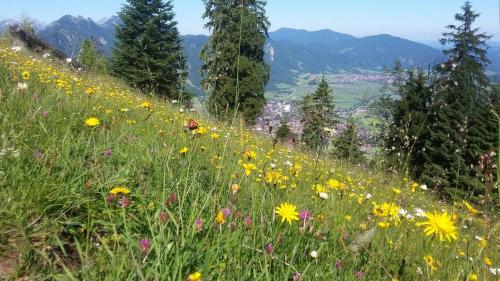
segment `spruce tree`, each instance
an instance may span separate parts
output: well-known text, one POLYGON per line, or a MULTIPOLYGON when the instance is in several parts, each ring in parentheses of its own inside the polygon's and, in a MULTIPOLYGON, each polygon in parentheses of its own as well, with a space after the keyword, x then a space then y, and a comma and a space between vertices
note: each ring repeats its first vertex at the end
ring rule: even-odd
POLYGON ((184 96, 179 96, 182 92, 182 86, 187 76, 185 56, 182 49, 180 36, 177 27, 177 23, 174 19, 173 5, 171 0, 166 1, 158 0, 127 0, 127 4, 122 9, 119 15, 122 22, 116 29, 117 44, 113 51, 112 61, 114 73, 132 85, 144 91, 153 91, 159 95, 171 98, 187 98, 184 96))
POLYGON ((366 160, 365 154, 361 149, 362 144, 357 132, 356 127, 354 121, 351 117, 347 123, 347 128, 337 136, 333 142, 332 152, 331 153, 334 159, 339 159, 342 161, 347 161, 353 163, 362 163, 366 160))
POLYGON ((288 118, 284 117, 280 120, 280 125, 276 131, 275 142, 279 141, 282 142, 286 140, 286 138, 288 138, 292 132, 289 125, 288 124, 288 118))
POLYGON ((473 11, 470 2, 466 2, 462 8, 462 12, 454 17, 460 25, 450 25, 441 42, 450 48, 443 52, 449 57, 446 62, 436 67, 439 78, 435 83, 434 110, 429 120, 428 137, 424 144, 422 156, 425 162, 421 176, 422 181, 435 187, 444 189, 451 195, 479 195, 485 190, 477 171, 479 156, 497 147, 498 128, 494 120, 493 112, 488 109, 487 101, 491 94, 491 88, 484 70, 488 64, 486 42, 490 37, 484 33, 480 33, 478 28, 472 27, 479 14, 473 11))
MULTIPOLYGON (((400 80, 394 85, 395 89, 393 93, 397 95, 397 99, 393 100, 391 114, 392 112, 392 123, 388 128, 385 138, 385 147, 391 163, 399 168, 409 171, 411 175, 418 178, 420 176, 424 163, 422 152, 423 147, 428 135, 428 130, 427 130, 429 115, 432 105, 432 82, 430 77, 421 70, 410 69, 403 72, 397 71, 400 80)), ((398 70, 397 64, 395 70, 398 70)))
POLYGON ((85 70, 88 70, 100 72, 106 72, 106 65, 107 64, 106 59, 102 53, 97 50, 95 42, 90 38, 86 38, 80 45, 80 50, 78 56, 78 62, 82 65, 85 70))
POLYGON ((315 93, 304 96, 301 107, 303 129, 302 136, 302 141, 310 148, 316 150, 326 145, 328 134, 325 129, 331 129, 335 123, 335 116, 333 98, 333 92, 326 81, 323 77, 315 93))
POLYGON ((266 1, 256 0, 204 0, 205 6, 205 12, 203 18, 207 20, 205 27, 212 32, 208 43, 202 50, 200 56, 203 61, 201 86, 208 94, 207 107, 210 113, 219 118, 232 117, 236 110, 242 114, 247 124, 253 124, 262 113, 266 100, 264 94, 265 87, 269 79, 269 67, 264 60, 264 48, 268 29, 270 24, 265 14, 266 1))

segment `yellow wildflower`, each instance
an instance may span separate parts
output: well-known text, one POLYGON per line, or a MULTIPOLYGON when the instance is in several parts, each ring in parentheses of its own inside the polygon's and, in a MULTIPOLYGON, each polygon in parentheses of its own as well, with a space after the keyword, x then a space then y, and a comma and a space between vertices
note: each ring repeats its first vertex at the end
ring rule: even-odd
POLYGON ((127 195, 131 192, 130 191, 128 188, 122 186, 120 186, 113 188, 110 192, 110 194, 115 195, 120 195, 118 194, 127 195))
POLYGON ((436 213, 432 214, 427 212, 426 216, 428 220, 426 222, 422 222, 415 224, 418 226, 425 226, 424 232, 427 236, 434 235, 439 237, 440 241, 444 241, 446 240, 450 242, 454 240, 458 239, 458 231, 453 221, 451 216, 446 212, 440 214, 436 213))
POLYGON ((89 117, 91 118, 87 118, 84 123, 88 127, 95 127, 100 125, 100 120, 94 117, 89 117))
POLYGON ((281 222, 287 221, 291 225, 292 221, 299 220, 298 213, 296 210, 296 206, 293 205, 288 203, 282 203, 281 205, 275 208, 275 212, 281 217, 281 222))

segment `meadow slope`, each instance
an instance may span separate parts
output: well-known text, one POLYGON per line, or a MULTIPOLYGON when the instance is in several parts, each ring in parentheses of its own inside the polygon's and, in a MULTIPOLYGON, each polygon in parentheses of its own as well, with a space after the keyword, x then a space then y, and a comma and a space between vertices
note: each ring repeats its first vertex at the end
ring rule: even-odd
POLYGON ((472 206, 465 202, 448 203, 439 201, 426 188, 401 176, 391 175, 316 157, 306 151, 279 146, 274 148, 269 140, 246 130, 242 123, 221 124, 199 116, 177 103, 139 94, 110 77, 76 72, 67 65, 11 47, 3 41, 0 49, 0 279, 47 280, 378 280, 497 280, 500 273, 499 225, 495 213, 484 214, 481 206, 472 206), (188 130, 189 117, 200 124, 196 130, 188 130))

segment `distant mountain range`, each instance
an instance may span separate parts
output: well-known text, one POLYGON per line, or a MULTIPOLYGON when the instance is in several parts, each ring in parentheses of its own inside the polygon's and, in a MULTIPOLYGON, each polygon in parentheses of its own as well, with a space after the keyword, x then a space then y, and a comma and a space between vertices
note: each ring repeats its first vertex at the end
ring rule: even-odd
MULTIPOLYGON (((266 44, 266 58, 272 69, 269 87, 272 88, 280 83, 294 84, 297 76, 302 73, 312 73, 316 74, 345 72, 352 73, 359 73, 369 71, 381 71, 384 67, 393 65, 395 60, 400 60, 404 66, 418 66, 426 68, 442 60, 442 52, 427 45, 386 34, 377 35, 359 38, 330 30, 309 31, 289 28, 283 28, 269 33, 269 38, 266 44)), ((78 54, 80 43, 86 38, 92 37, 99 42, 99 47, 106 55, 110 55, 115 42, 115 26, 120 23, 120 19, 116 16, 104 19, 96 22, 89 18, 67 15, 45 26, 40 25, 36 28, 38 36, 69 56, 73 57, 78 54)), ((190 68, 190 79, 194 87, 198 87, 200 79, 199 70, 202 64, 199 58, 200 49, 208 42, 208 37, 204 35, 182 35, 183 43, 190 68)), ((489 69, 495 73, 500 73, 500 47, 493 47, 490 51, 490 58, 493 62, 489 69)), ((9 20, 0 22, 0 32, 15 21, 9 20)))

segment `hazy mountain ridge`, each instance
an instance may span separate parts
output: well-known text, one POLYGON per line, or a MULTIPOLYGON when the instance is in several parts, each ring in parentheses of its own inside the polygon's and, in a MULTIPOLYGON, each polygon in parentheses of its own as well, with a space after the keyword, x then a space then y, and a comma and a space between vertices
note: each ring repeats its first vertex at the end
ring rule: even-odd
MULTIPOLYGON (((418 66, 426 68, 442 60, 442 52, 427 45, 386 34, 369 36, 360 38, 326 29, 315 31, 310 31, 288 28, 282 28, 269 33, 269 38, 266 44, 266 57, 271 67, 271 80, 268 87, 273 88, 279 83, 294 84, 297 74, 303 73, 348 72, 356 73, 362 71, 381 71, 383 67, 393 65, 395 60, 400 60, 404 66, 418 66)), ((89 18, 66 15, 38 31, 39 36, 68 55, 74 57, 78 53, 80 43, 86 38, 91 37, 99 42, 99 47, 108 57, 115 42, 115 26, 120 23, 120 19, 116 16, 105 18, 96 22, 89 18)), ((208 35, 183 35, 182 38, 190 69, 190 79, 194 87, 198 87, 201 78, 199 71, 202 64, 199 58, 200 50, 208 40, 208 35)), ((490 58, 493 62, 490 67, 491 71, 500 72, 500 48, 491 48, 490 58)))

